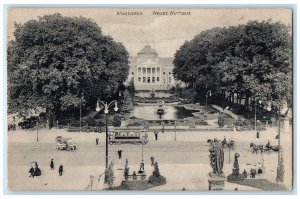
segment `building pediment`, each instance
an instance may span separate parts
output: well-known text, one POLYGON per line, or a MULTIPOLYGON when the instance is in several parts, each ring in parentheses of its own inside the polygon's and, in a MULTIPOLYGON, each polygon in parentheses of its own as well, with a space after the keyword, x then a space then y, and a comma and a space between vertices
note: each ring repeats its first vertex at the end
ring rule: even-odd
POLYGON ((145 60, 144 60, 138 63, 137 65, 140 66, 155 66, 159 67, 160 66, 158 62, 157 62, 152 59, 147 59, 145 60))

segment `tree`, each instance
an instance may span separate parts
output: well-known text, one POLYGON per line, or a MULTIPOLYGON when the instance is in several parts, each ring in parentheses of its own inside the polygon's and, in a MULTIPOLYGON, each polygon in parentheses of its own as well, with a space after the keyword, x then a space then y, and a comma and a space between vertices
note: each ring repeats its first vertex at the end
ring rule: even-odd
POLYGON ((226 28, 215 28, 204 31, 197 35, 190 41, 186 41, 175 54, 174 65, 174 74, 175 78, 193 86, 201 96, 205 96, 205 92, 212 89, 214 94, 219 93, 224 99, 216 97, 221 101, 229 97, 230 101, 234 103, 234 94, 238 94, 239 99, 245 98, 245 104, 248 108, 250 99, 257 101, 270 102, 275 105, 284 101, 291 102, 292 98, 292 71, 291 34, 289 28, 285 25, 278 22, 274 23, 269 20, 260 22, 256 21, 250 21, 245 25, 233 26, 226 28))
POLYGON ((38 20, 31 20, 23 24, 16 24, 14 34, 15 40, 9 42, 8 47, 8 85, 10 105, 9 108, 19 109, 24 108, 41 106, 54 113, 65 112, 75 109, 79 109, 80 105, 87 106, 95 105, 97 98, 106 99, 114 97, 120 86, 127 79, 129 67, 128 62, 128 53, 125 48, 121 43, 116 43, 111 37, 103 35, 101 29, 93 20, 80 17, 65 17, 59 14, 40 16, 38 20))
POLYGON ((134 98, 135 94, 135 88, 133 79, 131 79, 128 86, 128 90, 129 92, 131 97, 134 98))

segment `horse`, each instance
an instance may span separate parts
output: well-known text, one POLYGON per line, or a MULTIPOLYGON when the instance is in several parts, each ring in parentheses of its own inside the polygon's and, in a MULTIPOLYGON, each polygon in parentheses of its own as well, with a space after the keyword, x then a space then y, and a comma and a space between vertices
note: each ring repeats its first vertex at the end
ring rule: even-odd
POLYGON ((272 150, 276 152, 280 151, 279 150, 279 146, 277 145, 278 146, 266 145, 266 149, 272 150))
POLYGON ((257 145, 253 143, 250 143, 250 147, 253 148, 253 153, 256 152, 256 155, 258 151, 261 151, 262 154, 264 149, 262 148, 264 148, 263 145, 257 145))

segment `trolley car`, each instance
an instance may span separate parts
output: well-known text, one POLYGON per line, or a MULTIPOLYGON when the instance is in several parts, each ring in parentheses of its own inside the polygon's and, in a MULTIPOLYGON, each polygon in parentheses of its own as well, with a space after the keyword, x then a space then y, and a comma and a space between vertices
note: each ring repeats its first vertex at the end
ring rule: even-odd
POLYGON ((140 129, 132 128, 133 129, 128 128, 124 129, 120 128, 116 128, 109 131, 109 143, 112 144, 127 144, 125 143, 132 144, 145 144, 149 141, 148 139, 148 135, 144 129, 140 129))

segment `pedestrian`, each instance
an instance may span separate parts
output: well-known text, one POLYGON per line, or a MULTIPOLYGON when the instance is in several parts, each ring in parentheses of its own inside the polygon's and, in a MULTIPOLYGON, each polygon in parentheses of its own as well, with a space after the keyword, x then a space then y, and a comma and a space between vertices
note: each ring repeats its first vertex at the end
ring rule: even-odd
POLYGON ((99 142, 99 138, 97 136, 96 140, 96 144, 97 146, 99 142))
POLYGON ((155 138, 156 142, 158 139, 158 131, 156 131, 154 132, 155 138))
POLYGON ((60 171, 58 171, 60 176, 62 176, 63 172, 63 165, 60 165, 59 170, 60 171))
POLYGON ((132 179, 135 180, 137 180, 137 175, 135 171, 134 171, 132 175, 132 179))
POLYGON ((247 175, 248 175, 246 170, 244 168, 243 174, 245 179, 246 177, 247 179, 247 175))
POLYGON ((89 133, 90 128, 88 124, 87 125, 87 133, 89 133))
POLYGON ((260 132, 258 130, 257 133, 256 137, 259 138, 260 138, 260 132))
POLYGON ((50 164, 50 169, 53 170, 54 170, 54 163, 52 158, 50 164))
POLYGON ((236 132, 237 131, 235 126, 233 126, 233 131, 236 132))
POLYGON ((34 177, 34 169, 32 165, 29 171, 30 175, 29 177, 35 178, 34 177))
POLYGON ((151 156, 151 166, 154 166, 154 158, 155 157, 151 156))
POLYGON ((41 176, 41 171, 38 166, 37 161, 35 164, 34 172, 34 176, 41 176))
POLYGON ((257 172, 258 174, 262 174, 263 172, 261 168, 262 167, 259 167, 257 172))
POLYGON ((270 141, 268 140, 266 147, 266 148, 270 148, 270 141))
POLYGON ((144 161, 142 159, 142 163, 141 161, 140 166, 139 173, 142 173, 144 170, 144 161))
POLYGON ((118 153, 117 151, 119 159, 123 158, 122 157, 122 150, 118 150, 118 153))
POLYGON ((125 168, 128 168, 128 159, 126 159, 125 164, 125 168))
POLYGON ((255 178, 256 173, 256 169, 251 168, 253 169, 250 170, 251 178, 255 178))

